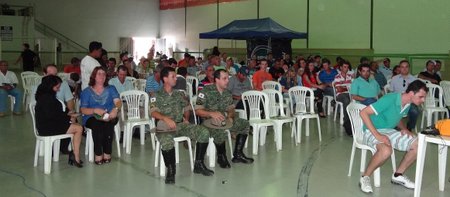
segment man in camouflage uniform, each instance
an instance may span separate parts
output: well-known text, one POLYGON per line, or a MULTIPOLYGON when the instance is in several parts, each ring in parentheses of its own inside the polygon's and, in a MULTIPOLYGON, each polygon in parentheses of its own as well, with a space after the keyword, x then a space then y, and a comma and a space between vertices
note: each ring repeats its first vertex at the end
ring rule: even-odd
POLYGON ((189 124, 188 120, 190 113, 190 105, 183 93, 172 89, 176 83, 176 74, 174 69, 170 67, 164 67, 160 74, 163 81, 163 88, 156 93, 155 97, 151 98, 150 107, 150 115, 157 120, 156 134, 160 142, 164 161, 167 168, 165 184, 174 184, 176 171, 175 160, 174 137, 187 136, 191 138, 191 140, 197 141, 196 154, 194 169, 194 173, 201 174, 205 176, 210 176, 214 174, 214 171, 207 169, 203 162, 205 153, 208 145, 209 133, 207 129, 202 126, 189 124))
MULTIPOLYGON (((245 156, 242 150, 248 135, 250 125, 248 121, 246 120, 235 117, 235 105, 234 105, 231 92, 227 88, 229 80, 229 74, 223 69, 219 69, 214 72, 214 85, 205 86, 199 93, 195 106, 196 114, 204 119, 211 118, 218 122, 223 121, 230 121, 234 124, 229 130, 233 132, 237 132, 235 147, 232 160, 233 163, 244 163, 248 164, 253 162, 254 160, 245 156)), ((217 158, 218 163, 221 168, 231 168, 226 156, 225 141, 227 137, 226 132, 222 129, 216 129, 208 128, 216 146, 217 150, 218 160, 217 158)))

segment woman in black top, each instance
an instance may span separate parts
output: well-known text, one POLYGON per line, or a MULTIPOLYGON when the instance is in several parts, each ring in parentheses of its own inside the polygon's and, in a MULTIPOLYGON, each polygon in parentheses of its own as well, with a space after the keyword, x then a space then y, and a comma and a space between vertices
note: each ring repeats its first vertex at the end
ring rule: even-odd
POLYGON ((68 114, 65 105, 55 97, 61 85, 61 79, 57 76, 48 75, 42 78, 42 83, 38 86, 36 94, 36 104, 35 108, 36 120, 36 125, 39 135, 44 136, 49 136, 63 134, 73 134, 73 152, 70 153, 69 158, 69 164, 74 165, 80 168, 83 166, 79 156, 79 152, 82 134, 82 129, 81 125, 75 123, 76 114, 68 114))

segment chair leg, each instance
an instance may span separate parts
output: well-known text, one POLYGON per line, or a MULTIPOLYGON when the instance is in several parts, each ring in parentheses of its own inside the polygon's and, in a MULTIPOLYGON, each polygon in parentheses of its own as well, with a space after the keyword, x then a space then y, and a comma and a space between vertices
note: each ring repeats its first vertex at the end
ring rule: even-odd
POLYGON ((121 157, 120 144, 120 128, 119 124, 116 124, 114 128, 115 138, 117 149, 118 158, 119 157, 121 157))
POLYGON ((34 163, 34 167, 36 167, 38 162, 40 147, 40 140, 36 139, 35 152, 34 163))
POLYGON ((380 171, 381 167, 378 167, 374 172, 374 186, 376 187, 380 187, 380 171))
POLYGON ((155 133, 151 133, 150 135, 152 144, 152 149, 155 150, 155 133))
MULTIPOLYGON (((228 137, 228 141, 230 149, 229 154, 230 152, 230 158, 234 157, 233 156, 233 150, 232 152, 233 148, 231 134, 229 130, 226 130, 228 137)), ((212 146, 215 148, 214 142, 213 144, 212 142, 212 146)), ((248 141, 248 137, 246 142, 247 143, 248 141)))
POLYGON ((160 158, 160 153, 161 155, 160 150, 161 152, 160 147, 160 143, 158 140, 156 143, 155 156, 155 160, 154 167, 158 167, 158 163, 160 158))
POLYGON ((350 161, 349 165, 348 176, 351 176, 352 169, 354 157, 356 149, 355 144, 355 142, 353 142, 351 153, 350 161))
POLYGON ((309 120, 311 119, 307 118, 306 119, 306 126, 305 130, 306 128, 305 136, 309 136, 309 129, 310 131, 309 126, 309 120))
POLYGON ((89 162, 94 162, 94 144, 92 135, 92 131, 90 130, 89 134, 88 132, 89 147, 89 151, 88 158, 89 162))
POLYGON ((259 138, 259 142, 260 146, 263 146, 265 144, 267 133, 267 127, 260 127, 260 133, 259 131, 260 135, 259 138))
POLYGON ((361 151, 361 157, 360 172, 361 174, 364 173, 365 169, 366 158, 367 150, 363 149, 361 151))
POLYGON ((253 155, 257 155, 258 151, 259 134, 259 130, 260 130, 259 126, 254 125, 253 128, 253 155))
POLYGON ((145 131, 146 125, 140 125, 140 141, 141 145, 145 145, 145 131))
POLYGON ((216 148, 215 150, 214 138, 210 137, 209 140, 207 152, 208 154, 209 167, 214 168, 215 166, 216 148))
POLYGON ((448 147, 446 146, 439 145, 438 157, 438 164, 439 178, 438 176, 439 182, 439 191, 444 191, 445 185, 445 175, 447 159, 447 155, 448 147))
POLYGON ((319 136, 319 141, 323 140, 322 139, 321 133, 321 129, 319 117, 316 117, 317 121, 317 124, 319 136))
POLYGON ((46 174, 50 174, 51 172, 51 165, 52 147, 52 143, 50 139, 45 139, 44 142, 44 161, 44 173, 46 174))
POLYGON ((396 171, 396 160, 395 155, 395 151, 393 148, 393 151, 391 155, 391 159, 393 171, 394 174, 396 171))
POLYGON ((60 144, 60 140, 55 140, 53 143, 53 162, 58 162, 59 160, 60 144))
POLYGON ((301 143, 301 138, 302 128, 302 124, 303 118, 299 117, 301 118, 297 118, 297 143, 301 143))
POLYGON ((191 140, 189 138, 187 142, 189 147, 188 150, 189 148, 189 154, 190 162, 191 170, 192 172, 194 168, 193 155, 191 140))
POLYGON ((178 164, 179 162, 179 142, 175 142, 174 144, 175 152, 175 163, 178 164))
POLYGON ((278 151, 282 150, 282 124, 275 123, 274 128, 274 134, 276 137, 276 150, 278 151))

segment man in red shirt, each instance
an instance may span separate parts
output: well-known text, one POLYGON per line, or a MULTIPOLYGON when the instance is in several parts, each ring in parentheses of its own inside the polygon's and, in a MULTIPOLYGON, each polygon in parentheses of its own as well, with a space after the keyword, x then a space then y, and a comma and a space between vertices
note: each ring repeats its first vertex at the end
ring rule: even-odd
POLYGON ((64 73, 77 73, 79 75, 81 74, 80 65, 81 60, 79 58, 75 57, 74 56, 71 60, 71 64, 69 65, 64 66, 64 73))
POLYGON ((267 71, 268 64, 266 59, 261 59, 260 62, 259 67, 260 65, 260 69, 253 74, 252 82, 255 90, 262 90, 262 83, 265 81, 269 80, 269 81, 273 80, 272 75, 269 73, 267 71))

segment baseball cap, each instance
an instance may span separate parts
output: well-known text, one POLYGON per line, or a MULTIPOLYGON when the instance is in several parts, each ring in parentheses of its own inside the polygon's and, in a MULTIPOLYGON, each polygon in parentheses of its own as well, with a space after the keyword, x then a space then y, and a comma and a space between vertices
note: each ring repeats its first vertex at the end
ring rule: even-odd
POLYGON ((249 70, 247 66, 243 66, 239 68, 238 73, 240 73, 244 75, 248 75, 249 74, 249 70))

